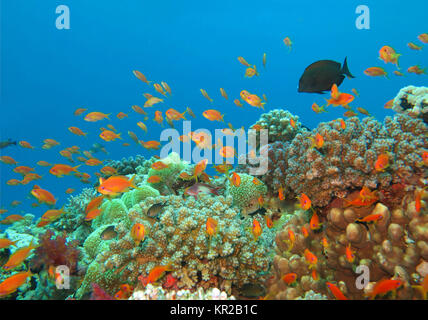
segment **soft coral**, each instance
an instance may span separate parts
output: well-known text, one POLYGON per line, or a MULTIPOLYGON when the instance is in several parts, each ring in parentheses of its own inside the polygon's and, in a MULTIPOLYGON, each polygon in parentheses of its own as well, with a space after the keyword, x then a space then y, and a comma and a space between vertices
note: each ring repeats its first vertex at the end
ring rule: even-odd
POLYGON ((35 255, 32 261, 33 266, 37 268, 44 266, 47 268, 51 265, 55 266, 66 265, 70 270, 70 274, 73 274, 76 270, 78 260, 80 251, 77 248, 79 241, 75 240, 67 242, 67 235, 64 233, 55 237, 53 231, 47 230, 44 234, 40 236, 39 245, 35 251, 35 255))

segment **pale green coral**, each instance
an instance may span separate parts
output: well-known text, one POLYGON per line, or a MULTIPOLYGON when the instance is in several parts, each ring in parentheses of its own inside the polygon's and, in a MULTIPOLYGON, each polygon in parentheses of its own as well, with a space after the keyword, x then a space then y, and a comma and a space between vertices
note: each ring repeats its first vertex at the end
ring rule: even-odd
POLYGON ((104 201, 100 208, 101 209, 101 213, 98 217, 93 220, 92 225, 93 228, 97 228, 104 225, 111 224, 117 222, 121 220, 127 216, 128 210, 125 204, 121 199, 113 199, 111 200, 104 200, 104 201))
POLYGON ((142 201, 148 197, 155 197, 160 195, 158 190, 151 187, 152 186, 146 185, 142 185, 137 189, 135 189, 125 193, 122 195, 121 199, 127 208, 129 209, 135 205, 142 201))
POLYGON ((96 283, 108 293, 112 295, 117 291, 121 283, 119 281, 119 276, 112 271, 108 270, 108 271, 101 270, 100 265, 97 261, 93 261, 88 267, 85 276, 84 280, 79 288, 76 292, 75 296, 77 299, 81 299, 85 293, 91 292, 92 288, 91 284, 96 283))
POLYGON ((156 170, 152 168, 148 171, 148 179, 152 176, 160 176, 160 182, 151 184, 152 186, 160 191, 171 191, 173 183, 175 182, 179 175, 181 171, 185 169, 188 165, 187 162, 181 160, 178 154, 172 151, 168 156, 158 161, 160 161, 169 166, 168 167, 160 170, 156 170))
POLYGON ((100 252, 108 249, 110 240, 106 241, 101 239, 101 234, 108 226, 109 225, 104 225, 99 227, 88 236, 83 245, 85 252, 90 259, 95 259, 96 255, 100 252))
POLYGON ((260 180, 258 178, 259 184, 254 183, 254 177, 250 175, 244 173, 240 173, 240 182, 239 186, 236 186, 232 183, 228 184, 227 192, 232 196, 233 200, 233 204, 242 210, 246 211, 252 209, 258 205, 258 199, 261 195, 265 195, 267 191, 267 186, 260 180))
POLYGON ((230 197, 203 195, 196 200, 191 197, 184 199, 178 196, 161 196, 154 198, 149 198, 130 209, 128 219, 124 219, 116 226, 116 230, 119 234, 118 239, 111 242, 109 250, 98 254, 97 259, 103 266, 105 270, 114 270, 121 278, 121 282, 135 284, 138 276, 148 274, 154 266, 171 264, 174 270, 172 275, 178 279, 178 286, 190 288, 197 286, 199 279, 198 272, 205 282, 215 276, 219 278, 221 288, 229 293, 233 284, 240 285, 249 281, 263 280, 269 269, 270 263, 270 250, 275 234, 274 230, 265 227, 263 218, 256 216, 262 226, 263 231, 261 236, 255 241, 251 230, 252 218, 241 219, 239 211, 231 206, 233 199, 230 197), (143 223, 147 231, 144 241, 137 247, 131 236, 130 231, 133 223, 143 223), (158 219, 151 219, 144 214, 154 203, 166 203, 165 207, 159 214, 158 219), (207 233, 205 227, 208 217, 218 220, 218 228, 216 234, 210 237, 207 233), (127 220, 133 220, 132 224, 127 220))

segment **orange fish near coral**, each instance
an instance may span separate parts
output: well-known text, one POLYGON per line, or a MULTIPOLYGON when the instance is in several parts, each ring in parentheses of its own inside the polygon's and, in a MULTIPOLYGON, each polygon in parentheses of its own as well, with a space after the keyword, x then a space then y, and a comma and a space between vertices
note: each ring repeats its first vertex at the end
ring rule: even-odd
POLYGON ((150 272, 148 276, 147 283, 153 283, 157 281, 162 277, 165 272, 173 270, 170 263, 166 266, 157 266, 153 268, 150 272))
POLYGON ((11 270, 21 265, 21 264, 30 254, 31 250, 32 250, 38 247, 38 245, 33 245, 31 241, 28 247, 19 248, 11 255, 6 263, 3 267, 4 270, 11 270))
POLYGON ((148 81, 145 75, 141 73, 141 72, 137 70, 133 70, 133 74, 140 80, 143 82, 147 83, 145 84, 151 84, 149 83, 153 81, 148 81))
POLYGON ((117 139, 122 139, 120 133, 118 134, 110 130, 104 130, 99 136, 104 140, 108 142, 113 141, 117 139))
POLYGON ((377 159, 374 166, 375 166, 375 170, 379 172, 384 172, 389 166, 389 155, 385 153, 381 154, 380 154, 377 159))
POLYGON ((8 248, 8 247, 12 245, 15 246, 15 243, 18 241, 16 240, 17 241, 12 241, 8 239, 0 239, 0 249, 8 248))
POLYGON ((159 149, 161 144, 160 142, 156 141, 149 141, 143 142, 145 141, 140 141, 140 144, 146 149, 159 149))
POLYGON ((84 219, 86 221, 90 221, 94 219, 100 215, 101 213, 101 209, 97 208, 94 208, 92 209, 88 212, 87 213, 84 219))
POLYGON ((129 188, 133 188, 137 189, 139 187, 135 186, 134 181, 136 177, 136 175, 134 175, 129 181, 127 177, 121 176, 112 176, 105 180, 101 177, 99 181, 100 184, 97 191, 104 195, 113 196, 120 194, 129 190, 129 188))
POLYGON ((323 136, 318 133, 314 136, 316 137, 309 137, 309 138, 312 142, 312 144, 310 148, 314 148, 314 147, 318 149, 322 148, 323 144, 324 144, 324 140, 323 136))
POLYGON ((285 274, 282 278, 282 279, 287 285, 289 285, 295 282, 297 278, 297 274, 295 273, 289 273, 285 274))
POLYGON ((311 230, 317 231, 318 230, 321 228, 322 223, 319 222, 319 218, 316 212, 314 212, 311 218, 310 222, 310 226, 311 230))
POLYGON ((39 186, 35 185, 31 191, 31 193, 39 202, 40 203, 45 203, 48 205, 54 205, 56 204, 56 200, 52 194, 48 191, 40 188, 39 186))
POLYGON ((44 213, 40 219, 40 220, 37 225, 37 227, 41 227, 46 225, 54 221, 60 217, 64 212, 65 214, 64 208, 59 209, 61 210, 54 209, 48 210, 44 213))
POLYGON ((145 229, 144 225, 140 223, 135 223, 131 230, 131 236, 134 240, 136 242, 136 246, 138 246, 142 240, 143 241, 144 241, 145 235, 145 229))
POLYGON ((252 224, 252 233, 254 237, 254 240, 255 242, 262 233, 262 229, 260 223, 254 217, 252 224))
POLYGON ((306 260, 309 265, 309 269, 311 269, 315 267, 317 263, 318 259, 317 258, 312 252, 307 249, 306 248, 304 252, 305 258, 306 260))
POLYGON ((400 287, 404 284, 404 281, 399 279, 395 280, 389 279, 385 279, 377 282, 374 286, 372 291, 367 296, 371 298, 371 299, 375 299, 376 296, 380 295, 384 295, 392 291, 394 292, 400 287))
POLYGON ((230 179, 231 185, 232 183, 235 187, 239 187, 239 186, 241 182, 241 179, 239 175, 235 172, 232 173, 232 178, 230 178, 230 179))
POLYGON ((0 224, 7 225, 11 224, 13 223, 24 219, 24 217, 20 215, 16 214, 12 214, 6 217, 2 220, 1 219, 0 224))
POLYGON ((20 272, 13 275, 7 278, 2 282, 0 284, 0 298, 4 297, 11 294, 16 291, 19 287, 26 283, 27 279, 33 275, 29 270, 28 271, 20 272))
POLYGON ((348 300, 348 299, 335 284, 328 282, 326 282, 326 284, 331 293, 333 294, 337 301, 338 300, 348 300))
POLYGON ((311 208, 311 201, 307 195, 303 193, 299 196, 297 196, 297 198, 300 202, 299 206, 304 210, 307 210, 311 208))
POLYGON ((208 237, 212 237, 217 231, 218 224, 217 220, 214 219, 210 217, 208 217, 206 224, 206 233, 210 236, 208 237))
POLYGON ((169 108, 165 113, 167 119, 172 120, 179 120, 181 119, 186 120, 186 118, 184 116, 185 112, 181 113, 176 110, 172 108, 169 108))
POLYGON ((355 257, 354 253, 355 253, 351 248, 351 244, 348 244, 347 248, 346 246, 345 255, 346 259, 349 263, 353 263, 355 259, 355 257))
POLYGON ((69 175, 73 172, 78 172, 77 169, 80 165, 73 167, 72 167, 69 165, 60 164, 56 164, 48 171, 53 175, 54 175, 59 178, 63 177, 65 175, 69 175))

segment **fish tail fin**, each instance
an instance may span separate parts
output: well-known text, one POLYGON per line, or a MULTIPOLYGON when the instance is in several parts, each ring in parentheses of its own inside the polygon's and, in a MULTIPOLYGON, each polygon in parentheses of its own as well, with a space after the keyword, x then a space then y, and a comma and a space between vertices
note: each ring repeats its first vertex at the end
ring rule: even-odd
POLYGON ((351 78, 355 78, 355 76, 353 76, 350 72, 348 68, 347 61, 347 57, 345 57, 343 65, 341 71, 341 73, 346 75, 351 78))
POLYGON ((122 140, 124 139, 121 137, 121 133, 119 133, 118 135, 117 133, 117 138, 118 138, 122 140))
POLYGON ((221 120, 224 124, 225 123, 224 119, 223 119, 225 115, 226 114, 222 114, 221 116, 221 120))
POLYGON ((134 181, 135 183, 135 179, 137 175, 135 173, 132 178, 129 180, 130 186, 131 187, 135 189, 139 189, 138 188, 135 184, 134 181))
POLYGON ((111 113, 108 114, 107 113, 105 117, 109 120, 110 120, 109 115, 110 117, 111 113))

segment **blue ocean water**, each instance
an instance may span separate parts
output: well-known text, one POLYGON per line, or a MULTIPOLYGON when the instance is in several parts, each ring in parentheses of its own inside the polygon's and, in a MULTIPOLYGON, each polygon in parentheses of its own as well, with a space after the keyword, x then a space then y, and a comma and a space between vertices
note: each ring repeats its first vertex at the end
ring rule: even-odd
MULTIPOLYGON (((266 94, 268 99, 265 109, 283 108, 300 117, 302 123, 311 129, 321 122, 343 117, 344 109, 328 107, 329 113, 315 114, 311 109, 312 102, 323 104, 328 95, 297 93, 298 79, 308 65, 320 59, 330 59, 342 63, 347 56, 349 69, 356 79, 345 79, 340 88, 345 93, 356 87, 360 94, 353 104, 365 108, 379 120, 394 112, 383 108, 385 102, 395 97, 400 88, 409 85, 426 85, 426 75, 408 74, 405 70, 410 66, 418 64, 426 67, 428 61, 427 48, 415 52, 407 47, 408 42, 420 43, 416 37, 426 31, 426 1, 249 1, 120 1, 69 1, 3 0, 1 4, 1 123, 0 140, 28 141, 37 148, 31 150, 13 146, 1 150, 1 155, 11 156, 21 164, 33 167, 44 178, 34 182, 55 194, 59 208, 67 201, 66 188, 76 188, 76 193, 86 186, 73 176, 58 178, 50 174, 47 168, 37 166, 36 161, 43 160, 53 163, 70 163, 58 154, 60 150, 75 145, 87 151, 95 141, 106 145, 109 155, 95 154, 101 158, 119 159, 140 154, 149 157, 157 153, 135 145, 127 135, 128 130, 135 132, 141 140, 158 140, 162 127, 153 121, 154 110, 172 108, 182 112, 188 105, 198 116, 192 123, 192 129, 202 128, 213 129, 223 127, 202 117, 203 110, 214 108, 225 114, 224 119, 236 128, 249 126, 256 122, 264 111, 247 105, 241 109, 232 104, 243 89, 259 95, 266 94), (152 86, 147 86, 133 75, 132 70, 138 70, 155 82, 166 81, 172 89, 172 96, 149 111, 149 120, 145 121, 150 131, 146 134, 135 124, 144 118, 132 111, 131 105, 144 105, 143 92, 156 93, 152 86), (378 59, 378 51, 384 45, 392 46, 401 56, 399 62, 405 77, 397 77, 391 73, 397 68, 378 59), (111 121, 91 123, 73 115, 77 107, 112 114, 111 121), (99 136, 100 127, 112 123, 122 135, 125 141, 103 142, 99 136), (61 4, 70 8, 70 30, 58 30, 54 24, 58 15, 55 10, 61 4), (370 30, 359 30, 354 23, 358 16, 355 10, 361 4, 370 8, 370 30), (259 68, 260 77, 244 78, 245 67, 236 60, 239 55, 259 68), (390 73, 390 79, 367 77, 362 71, 371 66, 380 66, 390 73), (45 138, 56 139, 62 144, 49 150, 41 149, 45 138), (87 137, 79 137, 67 131, 69 126, 76 126, 88 133, 87 137), (211 104, 201 95, 200 88, 204 88, 215 101, 211 104), (294 42, 291 52, 282 42, 287 35, 294 42), (227 101, 220 96, 219 87, 224 88, 230 97, 227 101), (122 111, 130 116, 120 121, 115 115, 122 111), (267 67, 262 66, 262 54, 267 53, 267 67), (123 142, 130 142, 130 147, 121 146, 123 142)), ((30 208, 35 201, 29 193, 34 183, 23 186, 7 186, 8 179, 21 178, 10 165, 0 164, 0 207, 9 209, 9 213, 30 213, 40 216, 47 207, 30 208), (9 206, 13 200, 23 201, 16 209, 9 206)), ((95 182, 94 172, 100 169, 85 166, 84 172, 90 173, 95 182)))

